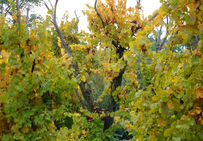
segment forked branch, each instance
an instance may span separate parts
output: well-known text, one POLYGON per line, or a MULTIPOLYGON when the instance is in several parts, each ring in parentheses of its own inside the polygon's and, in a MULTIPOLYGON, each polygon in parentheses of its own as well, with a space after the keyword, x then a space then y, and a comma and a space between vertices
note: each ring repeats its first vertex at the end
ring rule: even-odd
MULTIPOLYGON (((52 19, 53 17, 52 22, 60 39, 63 47, 64 47, 67 54, 69 58, 72 56, 71 50, 69 48, 67 44, 64 39, 59 27, 57 22, 56 19, 56 10, 58 2, 58 0, 55 1, 54 10, 53 16, 52 19)), ((48 10, 50 10, 49 6, 44 2, 45 5, 48 10)), ((50 4, 52 8, 54 7, 52 6, 54 5, 50 4)), ((49 2, 51 3, 50 0, 49 2)))

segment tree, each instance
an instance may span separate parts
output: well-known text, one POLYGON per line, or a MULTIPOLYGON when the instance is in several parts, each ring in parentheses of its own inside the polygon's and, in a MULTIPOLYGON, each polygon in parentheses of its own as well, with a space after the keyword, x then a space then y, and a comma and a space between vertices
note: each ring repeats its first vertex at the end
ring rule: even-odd
POLYGON ((56 20, 56 9, 58 0, 54 4, 51 8, 46 4, 50 14, 44 22, 36 24, 36 28, 32 29, 28 35, 28 29, 23 22, 19 24, 10 25, 5 22, 5 18, 1 18, 0 29, 0 49, 2 53, 1 64, 1 76, 0 115, 0 131, 2 140, 75 140, 113 140, 113 134, 119 133, 117 129, 126 130, 126 134, 131 134, 132 140, 202 140, 202 134, 201 128, 202 122, 202 76, 201 72, 202 52, 202 3, 198 1, 179 0, 181 1, 169 0, 162 1, 162 7, 146 19, 140 14, 141 8, 139 0, 135 7, 126 7, 126 0, 107 0, 103 2, 95 0, 94 7, 88 6, 89 10, 84 11, 88 19, 90 33, 79 32, 77 29, 78 21, 77 17, 69 22, 66 17, 59 26, 56 20), (161 30, 157 33, 156 28, 166 27, 166 36, 161 39, 161 30), (157 37, 155 43, 148 37, 157 37), (154 44, 156 50, 151 49, 154 44), (179 46, 183 47, 179 52, 179 46))
MULTIPOLYGON (((39 6, 42 2, 42 0, 11 0, 13 1, 5 0, 1 0, 0 3, 0 10, 1 8, 0 14, 3 15, 3 14, 7 17, 11 17, 16 15, 18 18, 18 15, 20 16, 24 16, 26 18, 26 22, 28 26, 31 22, 32 24, 33 18, 37 19, 41 19, 41 17, 39 15, 33 14, 30 15, 30 9, 34 7, 35 6, 39 6), (18 14, 19 11, 20 11, 21 14, 18 14), (32 17, 29 17, 30 16, 32 17)), ((16 20, 14 17, 13 22, 17 21, 16 20)))
MULTIPOLYGON (((132 26, 131 21, 134 20, 132 16, 136 16, 134 11, 137 9, 127 10, 133 14, 128 15, 123 15, 127 12, 126 9, 126 1, 119 1, 118 10, 114 7, 115 3, 108 1, 106 5, 102 5, 100 4, 101 8, 108 10, 108 12, 116 15, 122 18, 117 18, 111 19, 111 16, 105 15, 103 19, 97 8, 97 1, 95 1, 94 9, 91 9, 91 14, 87 16, 94 18, 89 23, 93 22, 91 28, 93 33, 91 36, 95 38, 90 42, 88 46, 92 46, 92 48, 96 48, 100 42, 100 49, 104 48, 105 50, 102 54, 106 51, 109 52, 109 56, 104 56, 107 58, 99 60, 98 65, 102 66, 103 65, 109 65, 113 64, 116 65, 108 70, 99 70, 102 68, 90 68, 90 66, 95 64, 87 64, 88 68, 80 68, 79 63, 82 64, 86 62, 81 62, 78 57, 73 66, 75 70, 76 75, 83 75, 84 78, 91 77, 87 75, 95 75, 94 71, 90 71, 90 69, 94 69, 102 72, 98 72, 105 77, 110 77, 110 78, 106 85, 108 85, 104 89, 104 95, 108 95, 110 96, 108 100, 109 105, 104 111, 106 115, 100 118, 104 121, 104 131, 110 127, 113 122, 113 118, 108 114, 116 110, 116 102, 114 96, 113 98, 113 93, 117 88, 121 86, 122 78, 126 67, 126 63, 123 58, 124 51, 128 48, 128 45, 132 34, 131 27, 132 26), (102 74, 104 71, 109 73, 108 75, 102 74), (128 23, 121 23, 126 20, 128 23), (109 9, 107 6, 107 4, 111 6, 109 9), (79 74, 82 70, 84 74, 79 74), (95 34, 100 34, 99 36, 95 36, 95 34), (102 24, 98 24, 100 21, 102 24), (91 42, 96 42, 92 44, 91 42), (105 44, 102 43, 105 42, 105 44)), ((99 107, 94 106, 96 104, 93 100, 93 96, 91 88, 86 80, 80 80, 79 85, 83 96, 85 101, 88 105, 88 110, 91 112, 96 113, 100 115, 103 110, 99 107)), ((73 56, 69 48, 65 42, 64 39, 56 22, 56 12, 57 0, 54 6, 53 18, 53 21, 52 21, 61 40, 62 45, 64 46, 67 53, 69 57, 73 56)), ((140 19, 139 15, 135 22, 138 22, 140 19)), ((133 32, 136 32, 136 27, 135 28, 133 32)), ((46 3, 46 7, 49 8, 46 3)), ((91 53, 91 47, 89 51, 91 53)), ((139 26, 137 28, 140 28, 140 24, 139 26)))

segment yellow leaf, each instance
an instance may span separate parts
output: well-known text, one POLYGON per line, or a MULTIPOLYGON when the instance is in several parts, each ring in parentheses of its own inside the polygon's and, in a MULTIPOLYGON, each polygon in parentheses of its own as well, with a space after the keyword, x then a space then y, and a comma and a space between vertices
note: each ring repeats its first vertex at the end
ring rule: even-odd
POLYGON ((202 31, 203 29, 203 24, 199 24, 201 25, 198 25, 199 30, 202 31))
POLYGON ((138 141, 143 141, 143 137, 141 136, 139 136, 138 139, 138 141))
POLYGON ((195 111, 193 110, 191 111, 189 111, 190 116, 191 115, 195 115, 195 111))
POLYGON ((200 114, 202 111, 200 107, 196 107, 195 112, 198 114, 200 114))
POLYGON ((84 130, 82 130, 82 134, 85 135, 86 133, 86 131, 84 130))
POLYGON ((181 120, 187 120, 188 118, 188 116, 184 115, 181 117, 181 120))
POLYGON ((168 14, 166 9, 168 8, 164 5, 162 5, 159 10, 159 14, 163 16, 166 16, 164 15, 168 14))
POLYGON ((196 93, 196 98, 203 98, 203 89, 199 88, 199 89, 194 90, 195 95, 196 93))
POLYGON ((12 17, 14 19, 12 20, 17 20, 17 17, 15 13, 12 17))
POLYGON ((54 122, 53 122, 49 124, 47 128, 50 130, 48 131, 55 131, 55 126, 54 122))
POLYGON ((97 101, 102 102, 102 99, 101 98, 97 101))
POLYGON ((167 102, 167 105, 169 109, 173 109, 174 107, 174 105, 172 101, 171 100, 167 102))
POLYGON ((172 94, 173 92, 173 90, 169 89, 168 89, 164 91, 168 94, 172 94))
POLYGON ((152 141, 156 141, 156 139, 155 135, 150 135, 150 139, 148 140, 152 141))
POLYGON ((115 122, 119 122, 120 121, 120 117, 116 117, 114 118, 115 122))
POLYGON ((167 123, 164 119, 160 118, 159 119, 160 126, 166 126, 167 124, 167 123))
POLYGON ((172 115, 171 118, 175 118, 175 115, 172 115))
POLYGON ((158 97, 156 95, 152 97, 152 101, 154 102, 158 100, 158 97))
POLYGON ((135 44, 134 43, 132 40, 129 44, 130 48, 131 47, 135 44))
POLYGON ((166 137, 169 136, 173 133, 173 129, 169 128, 170 129, 166 129, 164 132, 164 136, 166 137))
POLYGON ((81 77, 81 80, 85 82, 86 80, 86 78, 83 74, 81 77))
POLYGON ((93 118, 94 116, 94 114, 90 114, 90 116, 88 117, 93 118))
POLYGON ((81 115, 79 113, 75 113, 75 116, 78 117, 81 115))
POLYGON ((200 120, 200 124, 203 125, 203 118, 199 117, 202 118, 200 120))

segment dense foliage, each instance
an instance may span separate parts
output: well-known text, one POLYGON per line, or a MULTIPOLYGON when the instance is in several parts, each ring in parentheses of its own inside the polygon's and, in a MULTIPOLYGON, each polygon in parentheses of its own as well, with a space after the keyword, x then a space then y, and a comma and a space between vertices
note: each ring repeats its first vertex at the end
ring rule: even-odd
MULTIPOLYGON (((202 114, 203 100, 202 76, 203 28, 203 5, 201 1, 193 0, 161 0, 162 6, 150 16, 146 18, 142 15, 142 9, 139 1, 136 6, 126 7, 126 0, 107 0, 103 2, 95 0, 95 7, 88 6, 89 10, 83 11, 87 17, 89 24, 88 28, 90 32, 78 31, 78 17, 70 21, 66 15, 58 28, 54 20, 54 9, 49 9, 47 19, 43 21, 35 21, 31 30, 23 19, 18 22, 8 24, 4 14, 0 18, 0 140, 6 141, 19 140, 27 141, 34 140, 99 140, 153 140, 172 140, 176 141, 189 140, 203 140, 202 126, 203 122, 202 114), (62 44, 65 40, 66 45, 62 44)), ((12 17, 15 21, 20 12, 16 11, 12 17)))

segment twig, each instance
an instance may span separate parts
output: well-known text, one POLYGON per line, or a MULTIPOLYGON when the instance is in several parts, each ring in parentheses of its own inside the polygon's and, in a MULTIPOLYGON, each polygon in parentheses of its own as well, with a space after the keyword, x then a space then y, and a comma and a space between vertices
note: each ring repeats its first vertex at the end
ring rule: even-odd
POLYGON ((151 19, 148 20, 151 21, 155 19, 158 15, 160 13, 156 12, 158 13, 155 13, 151 19))
POLYGON ((166 20, 166 25, 167 23, 166 28, 166 35, 162 41, 161 46, 160 44, 160 49, 162 49, 164 44, 165 44, 166 40, 168 36, 168 29, 169 19, 167 15, 166 20))
POLYGON ((137 4, 140 4, 141 2, 141 0, 137 0, 137 4))
MULTIPOLYGON (((79 17, 77 15, 76 10, 74 11, 76 18, 77 23, 79 21, 79 17)), ((77 26, 74 28, 77 33, 78 31, 78 26, 77 26)))
POLYGON ((76 19, 79 19, 79 16, 78 18, 77 13, 75 9, 74 12, 74 13, 76 17, 76 19))
POLYGON ((44 4, 48 10, 50 10, 47 4, 46 3, 45 1, 44 4))

